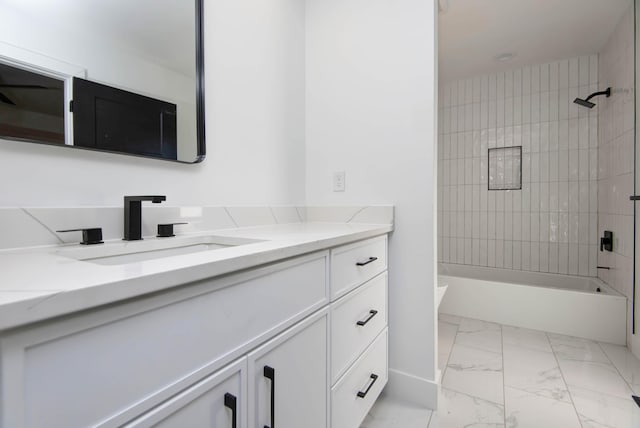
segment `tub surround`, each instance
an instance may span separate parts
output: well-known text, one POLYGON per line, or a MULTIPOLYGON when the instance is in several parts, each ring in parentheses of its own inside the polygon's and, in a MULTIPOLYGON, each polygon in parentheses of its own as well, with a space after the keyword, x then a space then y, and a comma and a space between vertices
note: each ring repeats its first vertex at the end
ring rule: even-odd
POLYGON ((58 237, 72 243, 52 246, 50 242, 59 238, 49 230, 59 230, 72 224, 82 227, 104 225, 106 246, 110 241, 121 243, 122 223, 122 208, 30 209, 1 209, 2 225, 14 227, 7 231, 8 242, 15 244, 21 239, 28 244, 42 246, 0 250, 0 269, 4 273, 0 287, 0 329, 6 329, 170 288, 178 285, 228 273, 387 233, 393 230, 393 206, 373 207, 343 207, 334 209, 309 207, 145 207, 145 242, 154 239, 180 239, 176 238, 154 238, 156 221, 178 220, 191 221, 180 234, 191 237, 212 235, 220 237, 253 239, 259 242, 216 250, 111 266, 104 266, 76 260, 60 255, 60 251, 75 248, 82 250, 89 249, 63 233, 58 237), (21 219, 23 223, 6 223, 11 219, 21 219), (34 230, 34 225, 39 226, 42 230, 34 230), (369 223, 358 223, 362 218, 369 223), (101 219, 96 225, 93 219, 101 219))
MULTIPOLYGON (((609 83, 599 78, 597 54, 572 58, 444 84, 441 88, 439 159, 439 241, 438 260, 442 262, 520 270, 587 276, 597 276, 599 234, 598 229, 598 108, 588 109, 573 103, 574 98, 583 97, 598 90, 600 81, 605 88, 609 83), (522 146, 522 190, 488 191, 488 148, 522 146)), ((598 98, 598 104, 609 100, 598 98)))

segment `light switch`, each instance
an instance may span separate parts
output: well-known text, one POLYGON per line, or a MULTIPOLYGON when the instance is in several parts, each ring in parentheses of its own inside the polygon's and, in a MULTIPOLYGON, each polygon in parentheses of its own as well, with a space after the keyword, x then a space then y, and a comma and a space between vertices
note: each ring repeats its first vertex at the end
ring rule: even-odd
POLYGON ((345 172, 343 171, 337 171, 339 172, 334 172, 333 179, 333 191, 336 192, 344 192, 345 190, 346 185, 345 180, 345 172))

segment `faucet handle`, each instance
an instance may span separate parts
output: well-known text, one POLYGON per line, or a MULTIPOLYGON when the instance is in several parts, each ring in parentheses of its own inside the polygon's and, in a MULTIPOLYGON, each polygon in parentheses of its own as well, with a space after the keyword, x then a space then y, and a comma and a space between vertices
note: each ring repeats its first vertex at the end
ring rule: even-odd
POLYGON ((86 229, 81 229, 59 230, 55 232, 61 233, 81 231, 83 239, 79 244, 86 245, 102 244, 103 242, 102 228, 84 228, 86 229))
POLYGON ((157 237, 171 237, 175 236, 173 229, 174 224, 175 225, 185 225, 189 223, 183 222, 176 222, 178 223, 158 224, 157 229, 157 237))

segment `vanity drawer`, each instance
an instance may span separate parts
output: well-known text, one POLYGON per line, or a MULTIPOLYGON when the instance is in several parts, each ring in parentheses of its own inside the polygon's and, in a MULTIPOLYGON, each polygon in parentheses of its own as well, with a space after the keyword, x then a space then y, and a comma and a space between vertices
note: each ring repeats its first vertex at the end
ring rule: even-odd
POLYGON ((331 331, 331 341, 332 383, 336 381, 372 342, 387 325, 387 273, 384 272, 336 302, 332 304, 331 331))
POLYGON ((328 303, 327 252, 321 252, 246 272, 186 285, 166 293, 62 320, 4 338, 0 344, 5 353, 14 357, 3 361, 3 373, 13 373, 10 378, 1 379, 3 391, 21 389, 24 399, 9 403, 5 400, 0 411, 5 426, 37 427, 48 426, 63 427, 108 426, 121 425, 213 372, 328 303))
POLYGON ((332 389, 332 428, 351 428, 359 426, 386 384, 388 377, 388 332, 386 328, 365 352, 337 383, 332 389))
POLYGON ((364 282, 372 278, 387 269, 387 235, 336 248, 331 251, 331 300, 333 301, 364 282))

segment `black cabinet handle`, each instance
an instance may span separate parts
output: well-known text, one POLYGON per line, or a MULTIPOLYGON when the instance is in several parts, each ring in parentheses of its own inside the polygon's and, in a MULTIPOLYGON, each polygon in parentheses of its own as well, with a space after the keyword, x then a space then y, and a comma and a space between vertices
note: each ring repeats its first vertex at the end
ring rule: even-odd
POLYGON ((375 374, 371 374, 370 377, 370 382, 367 387, 365 391, 360 391, 357 393, 357 397, 360 398, 365 398, 368 393, 377 380, 379 376, 375 374))
POLYGON ((232 410, 232 428, 237 428, 237 397, 229 393, 226 393, 224 397, 224 406, 232 410))
POLYGON ((264 366, 263 373, 264 377, 271 381, 271 401, 270 405, 271 421, 271 426, 265 425, 264 428, 275 428, 275 369, 269 366, 264 366))
POLYGON ((358 321, 357 324, 359 326, 365 326, 374 316, 378 314, 378 311, 376 310, 370 310, 369 313, 368 317, 364 320, 362 321, 358 321))
POLYGON ((363 262, 357 262, 356 265, 359 266, 364 266, 377 260, 379 259, 376 257, 369 257, 369 259, 367 261, 363 262))

